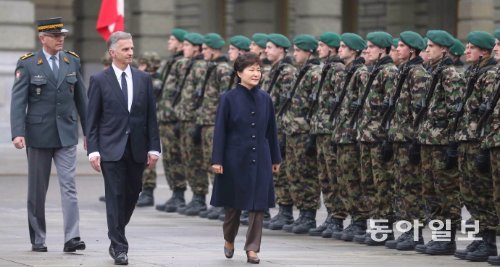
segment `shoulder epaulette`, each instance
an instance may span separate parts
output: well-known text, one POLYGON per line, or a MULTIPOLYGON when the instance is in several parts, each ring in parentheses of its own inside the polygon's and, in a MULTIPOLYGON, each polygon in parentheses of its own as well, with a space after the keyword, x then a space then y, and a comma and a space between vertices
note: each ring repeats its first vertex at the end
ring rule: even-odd
POLYGON ((79 55, 72 51, 69 51, 65 50, 65 52, 70 54, 77 58, 79 58, 79 55))
POLYGON ((20 60, 24 60, 33 56, 35 55, 31 52, 29 53, 28 53, 24 55, 21 57, 20 56, 20 60))

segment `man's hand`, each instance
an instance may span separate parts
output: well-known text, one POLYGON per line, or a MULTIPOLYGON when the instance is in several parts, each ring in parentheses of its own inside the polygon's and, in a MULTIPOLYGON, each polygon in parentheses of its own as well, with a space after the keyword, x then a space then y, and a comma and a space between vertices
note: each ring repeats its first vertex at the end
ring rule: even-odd
POLYGON ((280 169, 280 164, 273 164, 272 167, 272 173, 278 173, 280 169))
POLYGON ((214 164, 213 166, 212 164, 212 169, 215 174, 223 174, 223 166, 218 164, 214 164))
POLYGON ((148 153, 147 165, 149 167, 147 168, 154 169, 156 165, 157 160, 158 162, 159 157, 156 155, 148 153))
POLYGON ((13 141, 14 146, 18 149, 23 149, 25 146, 25 138, 22 136, 17 136, 19 137, 15 137, 13 141))
POLYGON ((101 161, 100 156, 95 156, 91 158, 90 161, 92 168, 98 172, 101 172, 101 164, 100 166, 101 161))

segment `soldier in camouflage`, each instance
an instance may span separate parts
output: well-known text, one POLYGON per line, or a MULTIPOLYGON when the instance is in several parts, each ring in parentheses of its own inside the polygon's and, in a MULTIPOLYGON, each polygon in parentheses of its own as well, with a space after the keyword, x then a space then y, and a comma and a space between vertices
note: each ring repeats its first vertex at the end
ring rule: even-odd
POLYGON ((456 231, 456 225, 460 223, 461 215, 461 205, 459 195, 460 191, 458 183, 459 179, 458 166, 453 163, 457 155, 456 147, 450 149, 454 142, 453 136, 449 135, 456 112, 456 106, 460 101, 465 85, 463 77, 455 68, 451 59, 447 56, 449 49, 454 43, 454 39, 448 32, 440 30, 432 30, 427 32, 428 42, 426 50, 428 54, 431 67, 432 79, 428 94, 417 106, 417 113, 426 112, 418 129, 418 140, 421 145, 421 159, 423 196, 426 206, 428 219, 447 220, 451 220, 451 241, 433 240, 424 245, 416 245, 415 250, 419 252, 434 255, 453 255, 456 249, 455 235, 456 231))
MULTIPOLYGON (((204 91, 200 97, 201 106, 196 109, 196 124, 202 127, 201 134, 201 139, 203 151, 203 166, 209 177, 212 184, 214 178, 211 169, 211 160, 213 141, 213 137, 215 121, 215 117, 220 96, 222 94, 228 90, 232 69, 228 62, 228 58, 223 54, 221 49, 225 46, 225 40, 217 33, 207 33, 204 38, 204 42, 202 46, 202 52, 204 60, 208 62, 208 69, 201 90, 204 91)), ((224 213, 224 208, 213 207, 205 211, 200 212, 199 216, 203 218, 214 219, 218 219, 220 215, 224 213)))
MULTIPOLYGON (((364 209, 370 210, 370 217, 374 219, 385 219, 389 222, 378 224, 391 227, 395 219, 392 207, 394 177, 390 171, 393 165, 393 160, 391 156, 383 155, 391 148, 389 143, 382 141, 386 139, 386 132, 381 125, 382 117, 388 106, 389 93, 393 90, 398 71, 389 55, 393 39, 391 35, 385 32, 372 32, 367 35, 367 61, 374 62, 374 67, 370 74, 370 78, 373 82, 359 92, 367 96, 364 100, 353 102, 350 106, 352 113, 357 109, 361 109, 359 118, 354 117, 351 123, 357 129, 357 140, 360 146, 360 167, 363 201, 364 209)), ((355 236, 354 241, 370 245, 384 245, 385 241, 394 239, 394 235, 389 233, 386 240, 378 241, 374 240, 370 233, 355 236)))
POLYGON ((180 86, 184 76, 187 63, 187 59, 183 57, 183 46, 184 36, 187 32, 183 29, 175 28, 172 31, 168 41, 168 49, 171 54, 171 56, 165 63, 161 72, 160 71, 163 83, 161 94, 157 101, 158 109, 157 116, 159 123, 160 137, 162 144, 162 151, 164 171, 168 186, 173 193, 171 197, 163 204, 156 205, 156 209, 160 211, 171 212, 175 212, 177 208, 185 206, 185 202, 184 193, 187 187, 185 172, 181 157, 181 150, 179 137, 176 133, 176 126, 178 119, 174 110, 173 103, 176 91, 180 86))
POLYGON ((321 236, 326 238, 331 237, 333 232, 338 232, 343 230, 343 220, 348 216, 342 200, 345 196, 345 190, 339 188, 336 175, 337 160, 336 149, 332 139, 332 134, 333 126, 329 120, 336 93, 335 90, 342 82, 344 78, 344 65, 338 54, 338 49, 340 45, 340 35, 330 32, 326 32, 320 35, 317 49, 319 57, 322 62, 322 69, 320 81, 314 89, 311 99, 311 107, 307 118, 310 122, 311 127, 310 134, 316 137, 316 141, 318 172, 318 176, 323 196, 324 204, 327 210, 328 214, 324 223, 313 229, 309 229, 309 235, 316 236, 321 236))
MULTIPOLYGON (((429 84, 430 76, 422 65, 423 61, 419 55, 421 50, 425 48, 424 40, 418 33, 410 31, 400 33, 397 53, 402 63, 396 85, 401 87, 398 94, 396 86, 390 93, 390 108, 394 105, 392 118, 386 119, 386 125, 381 125, 388 129, 388 140, 394 145, 394 164, 393 171, 395 178, 394 191, 399 202, 393 202, 400 213, 399 219, 411 222, 418 220, 421 224, 424 219, 424 204, 421 197, 422 181, 418 156, 420 155, 419 148, 414 139, 416 133, 412 124, 416 115, 416 109, 417 101, 424 98, 429 84), (414 154, 418 154, 416 160, 414 154)), ((389 240, 384 244, 388 248, 402 250, 413 250, 417 244, 423 244, 422 229, 419 228, 416 236, 413 228, 410 228, 395 240, 389 240)), ((391 116, 391 114, 384 114, 384 116, 391 116)))
MULTIPOLYGON (((267 58, 271 63, 271 69, 269 75, 263 77, 262 87, 261 88, 269 93, 272 99, 275 110, 279 110, 282 106, 280 95, 291 91, 295 75, 296 69, 292 64, 292 59, 287 56, 287 51, 291 45, 290 41, 283 35, 271 32, 268 36, 265 52, 267 58)), ((281 230, 285 224, 293 223, 293 207, 294 203, 290 191, 290 186, 286 174, 285 142, 286 143, 283 130, 280 126, 280 117, 276 118, 280 143, 280 149, 282 156, 282 161, 279 173, 273 176, 276 198, 276 202, 279 207, 278 214, 273 217, 265 226, 272 230, 281 230)))
POLYGON ((269 73, 271 69, 271 63, 267 58, 265 51, 268 38, 267 34, 261 33, 256 33, 252 35, 252 39, 249 49, 250 47, 250 52, 257 54, 261 60, 262 64, 261 73, 262 73, 261 84, 260 84, 262 87, 262 81, 264 81, 269 75, 269 73))
POLYGON ((180 133, 180 143, 182 159, 185 169, 185 174, 190 187, 193 192, 193 199, 184 207, 176 209, 178 213, 194 216, 207 209, 206 202, 206 195, 208 192, 208 178, 205 166, 203 163, 203 156, 201 142, 201 127, 196 127, 197 106, 198 98, 195 91, 202 86, 207 70, 207 64, 203 59, 201 52, 201 47, 205 38, 201 34, 195 33, 189 33, 184 36, 183 49, 184 56, 189 59, 180 90, 180 99, 177 104, 174 98, 174 109, 179 121, 177 127, 180 133))
POLYGON ((492 50, 495 44, 495 38, 489 33, 475 30, 467 35, 467 44, 465 53, 467 62, 471 64, 465 75, 467 85, 465 94, 462 99, 463 107, 463 116, 459 117, 455 138, 459 142, 458 153, 458 165, 460 173, 460 192, 465 205, 473 218, 479 221, 479 233, 475 236, 483 239, 474 241, 463 250, 457 250, 454 255, 459 258, 474 261, 487 261, 489 256, 497 256, 496 235, 496 228, 498 224, 498 219, 495 209, 493 199, 492 175, 489 168, 478 171, 474 159, 477 154, 488 154, 488 151, 481 151, 481 145, 478 139, 477 125, 485 108, 487 98, 494 94, 497 71, 496 62, 492 55, 492 50))
POLYGON ((391 45, 391 50, 389 55, 393 61, 396 67, 399 67, 402 63, 398 55, 397 48, 398 48, 399 38, 393 38, 391 45))
POLYGON ((455 37, 454 42, 454 43, 450 49, 450 53, 449 54, 457 71, 463 75, 464 75, 465 71, 465 66, 463 62, 462 63, 461 58, 464 54, 465 48, 462 42, 456 38, 455 37))
POLYGON ((281 96, 284 102, 277 116, 281 118, 281 128, 284 132, 286 136, 286 150, 287 162, 286 173, 290 186, 290 190, 294 203, 300 211, 299 218, 292 223, 283 226, 283 230, 297 234, 306 233, 311 229, 316 227, 316 211, 320 206, 320 188, 317 175, 316 156, 316 145, 314 137, 309 134, 310 126, 306 118, 310 108, 309 98, 320 79, 321 73, 320 61, 313 56, 317 48, 317 40, 311 35, 302 34, 294 37, 294 50, 293 55, 296 63, 302 66, 296 75, 293 87, 289 93, 281 96))
POLYGON ((332 134, 333 140, 337 147, 337 169, 336 176, 339 187, 345 190, 347 195, 343 200, 346 209, 351 217, 351 224, 339 232, 333 232, 332 237, 338 239, 348 241, 352 241, 355 235, 362 235, 366 233, 366 221, 368 218, 368 212, 360 202, 363 202, 362 197, 360 173, 359 148, 356 141, 356 131, 349 124, 352 116, 349 106, 360 98, 360 93, 366 86, 369 74, 367 68, 364 64, 364 60, 361 56, 362 52, 366 49, 366 42, 359 35, 352 33, 345 33, 341 35, 341 41, 339 51, 339 55, 345 64, 346 75, 340 89, 336 89, 335 106, 330 117, 335 127, 332 134))

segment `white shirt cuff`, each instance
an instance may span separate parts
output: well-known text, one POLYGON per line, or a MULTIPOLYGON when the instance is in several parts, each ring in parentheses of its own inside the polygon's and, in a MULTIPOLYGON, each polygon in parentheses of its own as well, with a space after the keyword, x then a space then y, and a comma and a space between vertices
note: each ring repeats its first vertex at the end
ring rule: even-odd
POLYGON ((155 155, 159 157, 160 157, 160 152, 156 151, 148 151, 148 154, 155 155))
POLYGON ((89 161, 94 157, 99 156, 100 156, 100 153, 98 152, 92 152, 88 155, 89 161))

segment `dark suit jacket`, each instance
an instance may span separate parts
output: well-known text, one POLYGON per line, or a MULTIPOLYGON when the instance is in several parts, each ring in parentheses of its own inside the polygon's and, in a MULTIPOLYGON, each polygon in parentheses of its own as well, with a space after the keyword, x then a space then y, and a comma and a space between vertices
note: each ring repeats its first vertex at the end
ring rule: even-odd
POLYGON ((86 89, 80 73, 80 61, 76 54, 71 54, 64 51, 59 52, 59 75, 56 81, 50 66, 41 50, 35 53, 24 56, 17 62, 15 83, 12 89, 11 108, 11 130, 12 138, 19 136, 24 136, 28 147, 39 148, 57 148, 75 145, 78 143, 78 114, 84 130, 87 100, 85 93, 86 89))
POLYGON ((107 69, 96 74, 91 77, 88 93, 89 101, 87 117, 87 127, 88 153, 99 152, 102 161, 117 161, 121 159, 125 150, 129 136, 134 161, 141 163, 146 162, 148 151, 160 151, 160 145, 155 106, 155 102, 152 89, 152 81, 150 75, 131 67, 133 86, 133 100, 130 113, 129 112, 121 91, 119 84, 112 67, 107 69))

